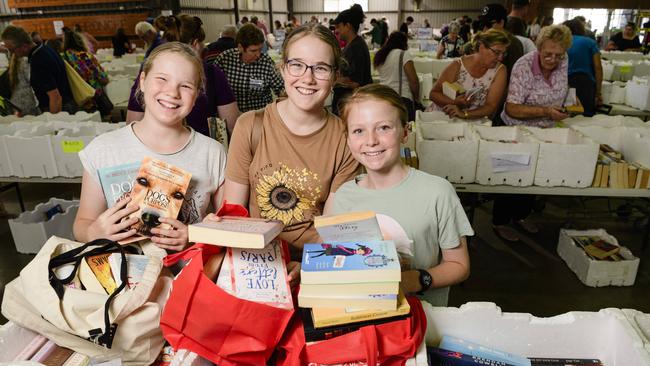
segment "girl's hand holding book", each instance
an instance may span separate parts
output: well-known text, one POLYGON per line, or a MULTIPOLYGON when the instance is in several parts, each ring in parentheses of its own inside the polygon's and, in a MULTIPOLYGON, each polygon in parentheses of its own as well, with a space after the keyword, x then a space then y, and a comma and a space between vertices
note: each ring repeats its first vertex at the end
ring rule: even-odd
POLYGON ((131 199, 126 198, 119 201, 112 207, 103 212, 87 229, 88 241, 100 238, 104 238, 115 241, 119 241, 130 237, 136 235, 136 229, 127 229, 139 220, 135 217, 122 221, 126 217, 130 214, 138 210, 138 206, 127 206, 131 199))
POLYGON ((187 247, 188 242, 188 227, 179 220, 163 217, 158 220, 162 223, 168 224, 172 226, 172 229, 162 229, 158 227, 151 229, 152 236, 151 239, 156 245, 166 250, 177 251, 181 251, 187 247))

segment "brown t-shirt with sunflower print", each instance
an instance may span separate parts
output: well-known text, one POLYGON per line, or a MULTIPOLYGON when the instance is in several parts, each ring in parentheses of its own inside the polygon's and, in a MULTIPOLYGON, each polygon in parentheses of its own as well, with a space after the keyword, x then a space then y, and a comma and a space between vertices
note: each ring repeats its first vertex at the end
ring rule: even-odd
MULTIPOLYGON (((226 178, 238 183, 249 185, 249 210, 252 217, 260 217, 281 220, 285 227, 280 237, 290 243, 294 249, 302 250, 303 244, 320 241, 319 237, 313 226, 314 217, 322 214, 324 204, 329 194, 334 192, 344 183, 354 178, 359 166, 347 146, 344 123, 333 114, 329 114, 327 123, 320 129, 308 135, 303 136, 295 135, 286 127, 277 110, 277 102, 272 102, 264 110, 262 133, 254 157, 251 157, 251 142, 254 111, 245 112, 238 120, 230 142, 226 170, 226 178)), ((293 252, 291 256, 295 258, 298 253, 293 252)))

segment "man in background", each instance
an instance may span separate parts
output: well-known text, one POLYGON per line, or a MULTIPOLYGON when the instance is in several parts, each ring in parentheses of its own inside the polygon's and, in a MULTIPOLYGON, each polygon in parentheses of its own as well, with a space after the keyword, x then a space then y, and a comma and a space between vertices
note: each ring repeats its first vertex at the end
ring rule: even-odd
POLYGON ((222 30, 220 34, 220 38, 215 41, 209 44, 206 48, 203 55, 204 61, 209 63, 213 63, 216 57, 221 53, 226 50, 238 47, 237 46, 235 40, 237 33, 237 28, 232 25, 225 25, 222 30))
POLYGON ((408 16, 405 22, 400 25, 399 31, 407 35, 408 37, 409 33, 409 28, 414 21, 414 19, 412 16, 408 16))

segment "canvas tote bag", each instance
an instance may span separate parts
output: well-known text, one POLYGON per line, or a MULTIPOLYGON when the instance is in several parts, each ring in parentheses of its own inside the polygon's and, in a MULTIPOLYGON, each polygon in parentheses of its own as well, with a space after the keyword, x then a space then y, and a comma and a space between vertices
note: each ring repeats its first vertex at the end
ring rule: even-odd
POLYGON ((91 99, 95 96, 95 89, 84 80, 79 74, 69 63, 64 60, 65 67, 68 80, 73 97, 74 100, 78 106, 82 106, 91 99))
MULTIPOLYGON (((53 236, 45 244, 36 256, 20 273, 19 277, 6 285, 2 306, 2 314, 7 318, 24 327, 35 331, 51 339, 57 344, 93 357, 109 354, 120 357, 124 365, 140 365, 151 364, 159 354, 164 342, 159 325, 160 315, 171 286, 171 276, 163 268, 162 259, 167 253, 150 242, 141 243, 144 254, 150 257, 143 276, 138 285, 131 289, 126 288, 114 292, 109 302, 109 295, 71 288, 64 288, 60 299, 61 290, 51 284, 49 266, 52 259, 61 254, 79 250, 85 244, 53 236)), ((113 248, 110 243, 118 244, 105 239, 100 239, 89 244, 81 253, 102 247, 113 248)))

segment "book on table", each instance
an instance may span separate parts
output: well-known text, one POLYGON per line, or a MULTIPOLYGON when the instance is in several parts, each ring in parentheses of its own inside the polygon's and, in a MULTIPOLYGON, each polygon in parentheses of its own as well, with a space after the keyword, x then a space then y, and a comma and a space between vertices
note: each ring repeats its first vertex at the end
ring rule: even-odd
POLYGON ((293 304, 287 276, 287 270, 281 241, 277 239, 262 249, 227 248, 216 283, 221 288, 232 295, 245 300, 257 302, 276 307, 287 309, 293 309, 293 304))
POLYGON ((329 243, 336 242, 369 241, 376 240, 382 240, 383 238, 375 213, 371 211, 362 211, 330 216, 317 216, 314 220, 314 225, 322 241, 329 243))
POLYGON ((222 217, 220 221, 207 221, 200 223, 193 224, 188 226, 188 234, 190 242, 194 242, 229 247, 262 249, 282 232, 283 228, 283 224, 281 221, 256 218, 230 217, 222 217))
MULTIPOLYGON (((146 156, 142 161, 132 190, 130 194, 131 204, 136 205, 140 208, 124 219, 135 217, 139 220, 131 228, 136 230, 139 237, 151 237, 151 228, 172 229, 171 225, 160 222, 159 218, 177 218, 185 199, 185 195, 191 179, 191 173, 166 162, 146 156)), ((133 241, 128 239, 120 242, 124 244, 133 241)))
POLYGON ((386 318, 390 318, 398 316, 407 315, 410 313, 410 306, 404 295, 400 292, 397 299, 397 310, 387 310, 350 307, 346 308, 339 307, 333 308, 315 307, 311 309, 311 314, 314 327, 319 328, 359 322, 386 318))
POLYGON ((393 241, 387 240, 385 241, 369 241, 338 243, 312 243, 304 245, 301 272, 301 282, 305 284, 338 284, 368 282, 399 282, 401 278, 401 272, 399 258, 393 241))

